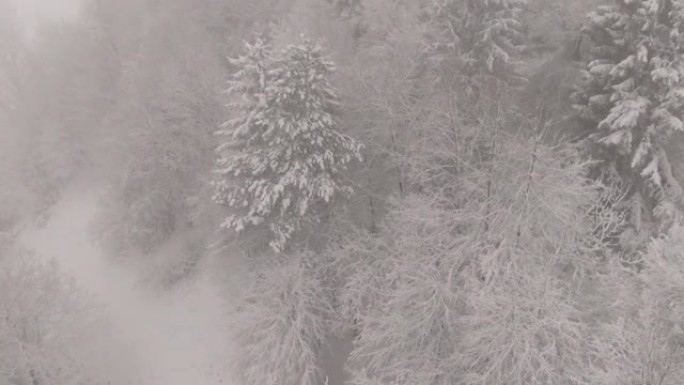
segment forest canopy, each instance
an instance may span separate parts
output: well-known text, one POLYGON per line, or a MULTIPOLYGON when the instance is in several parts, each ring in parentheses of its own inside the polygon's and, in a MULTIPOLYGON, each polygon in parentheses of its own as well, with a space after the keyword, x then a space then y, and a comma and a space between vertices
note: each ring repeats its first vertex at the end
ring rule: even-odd
POLYGON ((215 0, 83 0, 77 19, 44 23, 27 39, 9 0, 0 0, 0 277, 0 375, 13 384, 108 383, 78 350, 55 353, 73 337, 72 319, 92 334, 97 312, 53 265, 39 263, 13 245, 25 224, 48 220, 52 209, 75 184, 103 191, 100 211, 92 226, 111 263, 134 267, 147 284, 169 291, 198 275, 203 262, 218 260, 230 308, 224 325, 236 335, 237 352, 230 364, 238 384, 423 385, 677 385, 684 376, 684 151, 684 0, 215 0))

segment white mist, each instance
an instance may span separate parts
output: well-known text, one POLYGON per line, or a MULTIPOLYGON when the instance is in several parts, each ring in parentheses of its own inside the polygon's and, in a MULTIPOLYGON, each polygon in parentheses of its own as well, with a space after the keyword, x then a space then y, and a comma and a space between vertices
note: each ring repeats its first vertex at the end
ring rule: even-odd
MULTIPOLYGON (((43 258, 57 260, 64 272, 73 277, 80 286, 92 293, 96 300, 104 305, 105 316, 114 328, 114 335, 123 351, 119 352, 122 359, 135 361, 135 373, 117 373, 118 378, 137 378, 136 385, 197 385, 232 384, 228 378, 229 328, 226 319, 226 307, 219 293, 219 289, 206 274, 201 274, 180 288, 172 291, 158 292, 137 283, 135 274, 112 263, 94 241, 91 230, 91 223, 98 211, 98 194, 96 190, 85 188, 73 188, 53 209, 47 222, 43 226, 26 228, 20 238, 21 244, 43 258)), ((129 370, 126 366, 111 362, 109 366, 129 370)))

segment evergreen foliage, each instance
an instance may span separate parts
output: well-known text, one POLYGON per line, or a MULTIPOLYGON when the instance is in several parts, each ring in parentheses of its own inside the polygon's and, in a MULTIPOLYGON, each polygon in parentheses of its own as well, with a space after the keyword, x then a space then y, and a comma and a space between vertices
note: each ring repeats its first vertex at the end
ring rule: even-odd
POLYGON ((505 80, 510 81, 518 78, 517 71, 518 58, 525 48, 526 44, 525 28, 521 18, 526 4, 525 0, 436 0, 425 12, 433 30, 429 37, 428 44, 432 50, 446 53, 446 57, 457 62, 457 68, 466 76, 490 75, 505 80))
MULTIPOLYGON (((615 0, 612 6, 599 7, 588 17, 589 56, 577 89, 565 89, 575 78, 582 39, 574 39, 551 59, 529 57, 528 30, 536 34, 539 56, 554 49, 584 7, 604 0, 531 0, 532 17, 524 0, 245 0, 202 2, 187 0, 84 0, 85 23, 42 30, 32 44, 22 45, 10 22, 0 23, 0 39, 8 48, 0 53, 0 130, 8 126, 14 135, 1 136, 0 180, 10 187, 0 192, 0 253, 6 253, 25 217, 24 190, 43 197, 51 187, 64 184, 92 158, 112 165, 98 173, 109 185, 101 230, 108 242, 127 246, 115 255, 147 254, 145 276, 151 271, 166 288, 180 279, 222 267, 236 331, 235 372, 245 385, 333 385, 344 361, 352 385, 677 385, 684 376, 684 227, 681 216, 684 152, 678 142, 684 135, 684 0, 615 0), (318 40, 302 39, 288 46, 297 30, 328 37, 340 74, 318 40), (225 60, 220 53, 244 50, 235 56, 222 101, 225 60), (525 94, 518 94, 515 85, 542 61, 525 94), (254 24, 275 32, 242 42, 254 24), (223 246, 219 260, 204 259, 208 243, 223 246), (212 242, 215 227, 236 238, 212 242), (350 195, 352 186, 360 193, 338 210, 339 199, 350 195), (588 132, 588 144, 562 141, 588 132), (368 155, 363 167, 351 168, 364 150, 368 155), (538 122, 525 118, 542 103, 538 122), (577 115, 566 96, 575 90, 577 115), (333 83, 334 74, 343 88, 339 98, 333 83), (237 256, 248 239, 246 258, 237 256), (221 102, 227 102, 229 117, 225 120, 221 102), (569 114, 576 132, 565 124, 569 114), (226 210, 213 215, 217 203, 226 210)), ((119 369, 104 370, 110 348, 73 343, 103 334, 80 296, 54 269, 21 255, 15 260, 0 254, 0 382, 91 383, 119 369)), ((159 350, 148 363, 174 361, 159 350)), ((223 318, 212 300, 210 317, 223 318)), ((227 359, 219 346, 211 359, 227 359)), ((151 371, 167 372, 171 367, 151 365, 151 371)), ((203 321, 186 326, 209 329, 203 321)))
POLYGON ((684 124, 681 119, 684 112, 684 3, 678 0, 619 0, 614 5, 601 7, 589 15, 586 31, 592 42, 591 55, 576 95, 578 112, 595 128, 590 141, 597 145, 603 173, 617 176, 620 182, 638 192, 632 196, 632 222, 634 230, 638 232, 649 222, 642 224, 640 218, 649 219, 652 215, 659 225, 670 223, 682 199, 682 188, 673 175, 672 167, 664 146, 676 133, 684 131, 684 124))
POLYGON ((323 53, 321 45, 313 40, 302 40, 299 44, 287 46, 278 58, 270 58, 263 43, 248 45, 248 55, 235 61, 243 67, 232 78, 229 92, 233 97, 242 95, 243 100, 231 108, 236 117, 226 123, 219 133, 229 139, 218 148, 219 156, 217 174, 221 176, 214 199, 235 211, 222 223, 223 228, 241 232, 247 228, 267 225, 271 233, 269 245, 276 251, 282 251, 290 238, 306 224, 318 221, 320 212, 316 206, 330 205, 336 196, 351 191, 342 180, 342 173, 354 159, 361 160, 361 145, 351 138, 339 132, 335 109, 337 97, 327 79, 334 70, 334 65, 323 53))

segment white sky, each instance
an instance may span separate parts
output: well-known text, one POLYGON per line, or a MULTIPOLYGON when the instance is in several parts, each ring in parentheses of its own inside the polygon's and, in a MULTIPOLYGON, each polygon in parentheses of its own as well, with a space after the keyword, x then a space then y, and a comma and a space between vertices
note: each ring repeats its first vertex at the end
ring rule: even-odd
POLYGON ((54 19, 59 19, 76 17, 80 0, 14 0, 18 7, 20 16, 25 26, 29 31, 38 23, 45 20, 54 19))

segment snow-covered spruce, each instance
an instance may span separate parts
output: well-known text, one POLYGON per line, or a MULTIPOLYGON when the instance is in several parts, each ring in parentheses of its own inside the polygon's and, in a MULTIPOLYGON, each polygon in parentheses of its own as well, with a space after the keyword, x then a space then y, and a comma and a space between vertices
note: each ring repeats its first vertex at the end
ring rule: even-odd
POLYGON ((584 78, 576 93, 578 113, 597 127, 591 139, 603 152, 605 171, 619 175, 619 181, 640 187, 641 194, 635 194, 632 200, 634 204, 632 220, 636 231, 640 231, 642 210, 649 216, 654 215, 659 223, 668 223, 682 195, 681 186, 674 178, 664 145, 674 133, 683 131, 684 95, 684 0, 619 0, 612 6, 604 6, 589 15, 587 31, 592 41, 591 57, 584 72, 584 78))
POLYGON ((450 52, 459 62, 461 68, 465 74, 472 76, 487 74, 496 76, 506 80, 516 79, 516 58, 524 48, 526 40, 521 15, 526 5, 526 0, 436 0, 427 10, 431 22, 432 36, 430 40, 432 48, 439 52, 450 52))
POLYGON ((231 208, 231 214, 221 226, 239 233, 248 228, 266 226, 270 231, 269 245, 277 252, 281 252, 293 235, 306 223, 318 221, 320 211, 314 209, 316 205, 327 205, 336 195, 352 192, 341 180, 341 174, 354 159, 361 160, 361 144, 339 132, 334 110, 337 105, 337 97, 327 79, 336 67, 325 55, 319 42, 303 39, 298 44, 288 46, 277 56, 272 54, 269 46, 260 40, 253 44, 246 44, 247 53, 232 62, 240 68, 230 79, 228 93, 237 100, 229 105, 234 117, 225 124, 219 134, 228 139, 218 148, 219 158, 216 172, 220 178, 216 183, 215 201, 231 208))

